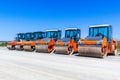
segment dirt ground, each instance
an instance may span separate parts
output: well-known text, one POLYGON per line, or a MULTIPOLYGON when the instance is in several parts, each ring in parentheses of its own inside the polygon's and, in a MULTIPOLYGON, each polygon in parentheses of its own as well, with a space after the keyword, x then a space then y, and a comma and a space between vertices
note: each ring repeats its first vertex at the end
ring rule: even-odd
POLYGON ((23 51, 12 51, 8 50, 5 48, 0 48, 0 80, 120 80, 120 56, 109 56, 104 59, 87 57, 83 57, 71 55, 50 54, 46 53, 25 52, 23 51))

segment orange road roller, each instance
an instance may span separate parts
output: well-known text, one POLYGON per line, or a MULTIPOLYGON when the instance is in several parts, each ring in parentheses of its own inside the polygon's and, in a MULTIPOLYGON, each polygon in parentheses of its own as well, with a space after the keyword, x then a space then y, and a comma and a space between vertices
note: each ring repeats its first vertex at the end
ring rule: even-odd
POLYGON ((19 33, 17 34, 16 35, 15 40, 7 43, 7 48, 10 50, 15 50, 16 48, 15 47, 18 41, 19 43, 20 41, 25 39, 25 34, 23 33, 19 33))
POLYGON ((50 53, 54 50, 54 46, 56 41, 61 38, 61 30, 46 30, 45 35, 46 37, 37 41, 36 43, 35 50, 36 48, 36 52, 46 53, 50 53))
POLYGON ((67 28, 65 31, 65 37, 57 41, 55 45, 55 53, 64 54, 71 54, 79 52, 78 51, 78 42, 81 36, 81 32, 80 29, 76 28, 67 28))
POLYGON ((33 35, 34 33, 33 37, 34 35, 33 39, 34 40, 26 41, 23 47, 25 51, 34 51, 35 50, 36 42, 37 40, 41 40, 41 39, 45 38, 45 32, 40 31, 38 32, 34 32, 33 35))
POLYGON ((83 56, 92 57, 98 57, 102 58, 106 56, 107 55, 111 54, 118 55, 117 52, 118 43, 117 40, 113 39, 112 36, 112 26, 108 24, 104 24, 102 25, 98 25, 90 26, 89 29, 89 36, 88 36, 84 39, 80 39, 79 42, 78 51, 79 55, 83 56))
POLYGON ((25 39, 21 41, 16 43, 16 47, 15 45, 16 50, 23 51, 24 49, 24 47, 22 47, 26 44, 24 43, 31 40, 33 40, 34 36, 34 33, 28 32, 29 33, 25 33, 25 39))

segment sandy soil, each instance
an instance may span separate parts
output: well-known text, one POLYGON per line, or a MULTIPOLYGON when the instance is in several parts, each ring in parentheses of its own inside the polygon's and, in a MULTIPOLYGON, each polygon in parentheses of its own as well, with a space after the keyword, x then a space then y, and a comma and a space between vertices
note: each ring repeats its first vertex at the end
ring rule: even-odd
POLYGON ((120 56, 109 56, 104 59, 97 58, 83 57, 71 55, 72 56, 68 55, 53 54, 41 53, 18 51, 12 51, 8 50, 5 48, 0 48, 0 80, 120 80, 120 56))

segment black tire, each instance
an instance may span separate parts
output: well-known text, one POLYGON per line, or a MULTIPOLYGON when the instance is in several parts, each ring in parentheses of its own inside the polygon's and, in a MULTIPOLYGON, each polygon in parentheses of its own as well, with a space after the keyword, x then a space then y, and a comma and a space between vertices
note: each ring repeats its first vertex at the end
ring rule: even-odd
POLYGON ((31 51, 35 51, 35 47, 31 47, 31 51))
POLYGON ((12 50, 15 50, 15 46, 12 46, 12 50))
POLYGON ((20 51, 23 51, 24 49, 22 45, 20 48, 20 51))

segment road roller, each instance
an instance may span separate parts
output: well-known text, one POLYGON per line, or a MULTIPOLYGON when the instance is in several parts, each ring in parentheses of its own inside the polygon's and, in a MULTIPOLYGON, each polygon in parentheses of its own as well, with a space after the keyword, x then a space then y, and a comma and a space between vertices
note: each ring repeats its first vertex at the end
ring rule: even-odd
POLYGON ((103 24, 101 25, 97 25, 89 26, 89 36, 88 36, 84 39, 80 39, 79 42, 78 51, 79 55, 83 56, 92 57, 96 57, 103 58, 110 54, 118 55, 117 52, 118 43, 117 40, 113 39, 112 36, 112 26, 109 24, 103 24))
POLYGON ((45 38, 45 32, 39 31, 40 32, 36 32, 32 33, 34 34, 34 36, 33 40, 30 41, 26 41, 23 47, 25 51, 34 51, 35 49, 37 39, 38 40, 45 38))
POLYGON ((65 37, 60 40, 57 41, 55 45, 55 53, 64 54, 71 54, 79 52, 78 51, 78 42, 81 36, 81 32, 80 29, 76 28, 67 28, 65 31, 65 37))
POLYGON ((59 39, 61 39, 61 30, 46 30, 45 34, 45 38, 41 39, 40 38, 37 42, 36 40, 36 47, 35 45, 36 52, 47 53, 51 53, 54 49, 55 42, 59 39))
POLYGON ((16 34, 15 40, 7 43, 7 48, 10 50, 15 50, 16 43, 21 41, 22 40, 26 39, 25 38, 25 34, 23 33, 20 33, 16 34))
POLYGON ((25 44, 25 42, 29 41, 34 39, 34 33, 28 32, 29 33, 25 33, 25 39, 21 41, 16 43, 15 49, 19 51, 23 51, 24 49, 24 47, 23 47, 25 44))

